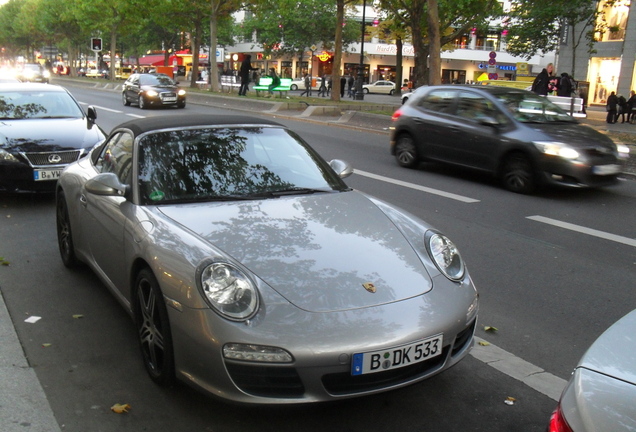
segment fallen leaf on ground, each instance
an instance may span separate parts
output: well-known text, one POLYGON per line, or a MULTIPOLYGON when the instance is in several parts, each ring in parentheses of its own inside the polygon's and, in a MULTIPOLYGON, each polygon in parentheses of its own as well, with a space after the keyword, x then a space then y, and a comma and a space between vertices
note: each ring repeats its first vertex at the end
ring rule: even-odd
POLYGON ((76 314, 72 316, 73 318, 78 319, 85 317, 81 314, 76 314))
POLYGON ((498 329, 494 327, 490 326, 485 326, 484 329, 485 331, 490 332, 494 332, 498 331, 498 329))
POLYGON ((479 341, 479 345, 484 346, 489 346, 490 344, 489 342, 483 341, 479 341))
POLYGON ((132 407, 128 404, 116 404, 111 407, 111 409, 112 411, 119 414, 128 412, 128 410, 132 407))

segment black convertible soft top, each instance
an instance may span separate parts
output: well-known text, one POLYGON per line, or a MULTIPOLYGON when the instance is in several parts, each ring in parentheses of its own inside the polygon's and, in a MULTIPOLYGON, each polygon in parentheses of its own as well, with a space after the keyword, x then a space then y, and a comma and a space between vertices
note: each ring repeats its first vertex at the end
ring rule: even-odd
POLYGON ((184 115, 156 116, 132 120, 121 124, 113 129, 113 132, 123 128, 132 131, 135 137, 144 133, 157 130, 181 128, 186 128, 196 126, 204 126, 216 127, 220 125, 246 125, 250 126, 259 125, 265 125, 282 126, 281 124, 267 119, 263 119, 250 116, 240 115, 184 115))

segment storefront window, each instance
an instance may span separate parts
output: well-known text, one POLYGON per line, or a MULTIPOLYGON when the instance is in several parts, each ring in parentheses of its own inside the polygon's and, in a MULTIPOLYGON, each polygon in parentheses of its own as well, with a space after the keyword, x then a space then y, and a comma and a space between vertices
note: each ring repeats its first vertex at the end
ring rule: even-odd
POLYGON ((601 41, 619 41, 624 39, 627 20, 629 13, 629 2, 625 0, 617 0, 613 1, 604 1, 599 7, 601 14, 600 18, 603 29, 603 33, 597 34, 597 39, 601 41))
POLYGON ((619 58, 592 58, 590 65, 590 88, 589 93, 590 103, 605 104, 610 93, 617 90, 617 86, 621 63, 619 58))

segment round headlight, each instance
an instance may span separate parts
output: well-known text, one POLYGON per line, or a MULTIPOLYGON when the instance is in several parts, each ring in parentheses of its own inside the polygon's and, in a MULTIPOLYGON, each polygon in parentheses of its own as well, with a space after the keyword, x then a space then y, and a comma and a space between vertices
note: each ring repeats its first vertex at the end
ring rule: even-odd
POLYGON ((202 264, 198 273, 198 279, 202 293, 206 301, 218 312, 227 319, 239 321, 246 320, 252 317, 258 309, 259 303, 259 298, 257 290, 253 282, 243 271, 231 264, 224 262, 210 262, 202 264))
POLYGON ((462 279, 465 272, 465 266, 457 248, 452 241, 445 236, 438 233, 428 231, 426 238, 426 243, 428 251, 433 261, 439 270, 448 278, 454 281, 462 279))

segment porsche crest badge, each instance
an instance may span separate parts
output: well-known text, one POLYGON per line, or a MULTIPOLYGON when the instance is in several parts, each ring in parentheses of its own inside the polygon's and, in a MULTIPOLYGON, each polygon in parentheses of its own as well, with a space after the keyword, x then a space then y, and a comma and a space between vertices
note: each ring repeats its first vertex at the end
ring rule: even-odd
POLYGON ((368 282, 362 284, 365 289, 366 290, 371 293, 376 293, 376 288, 374 285, 374 284, 368 282))

